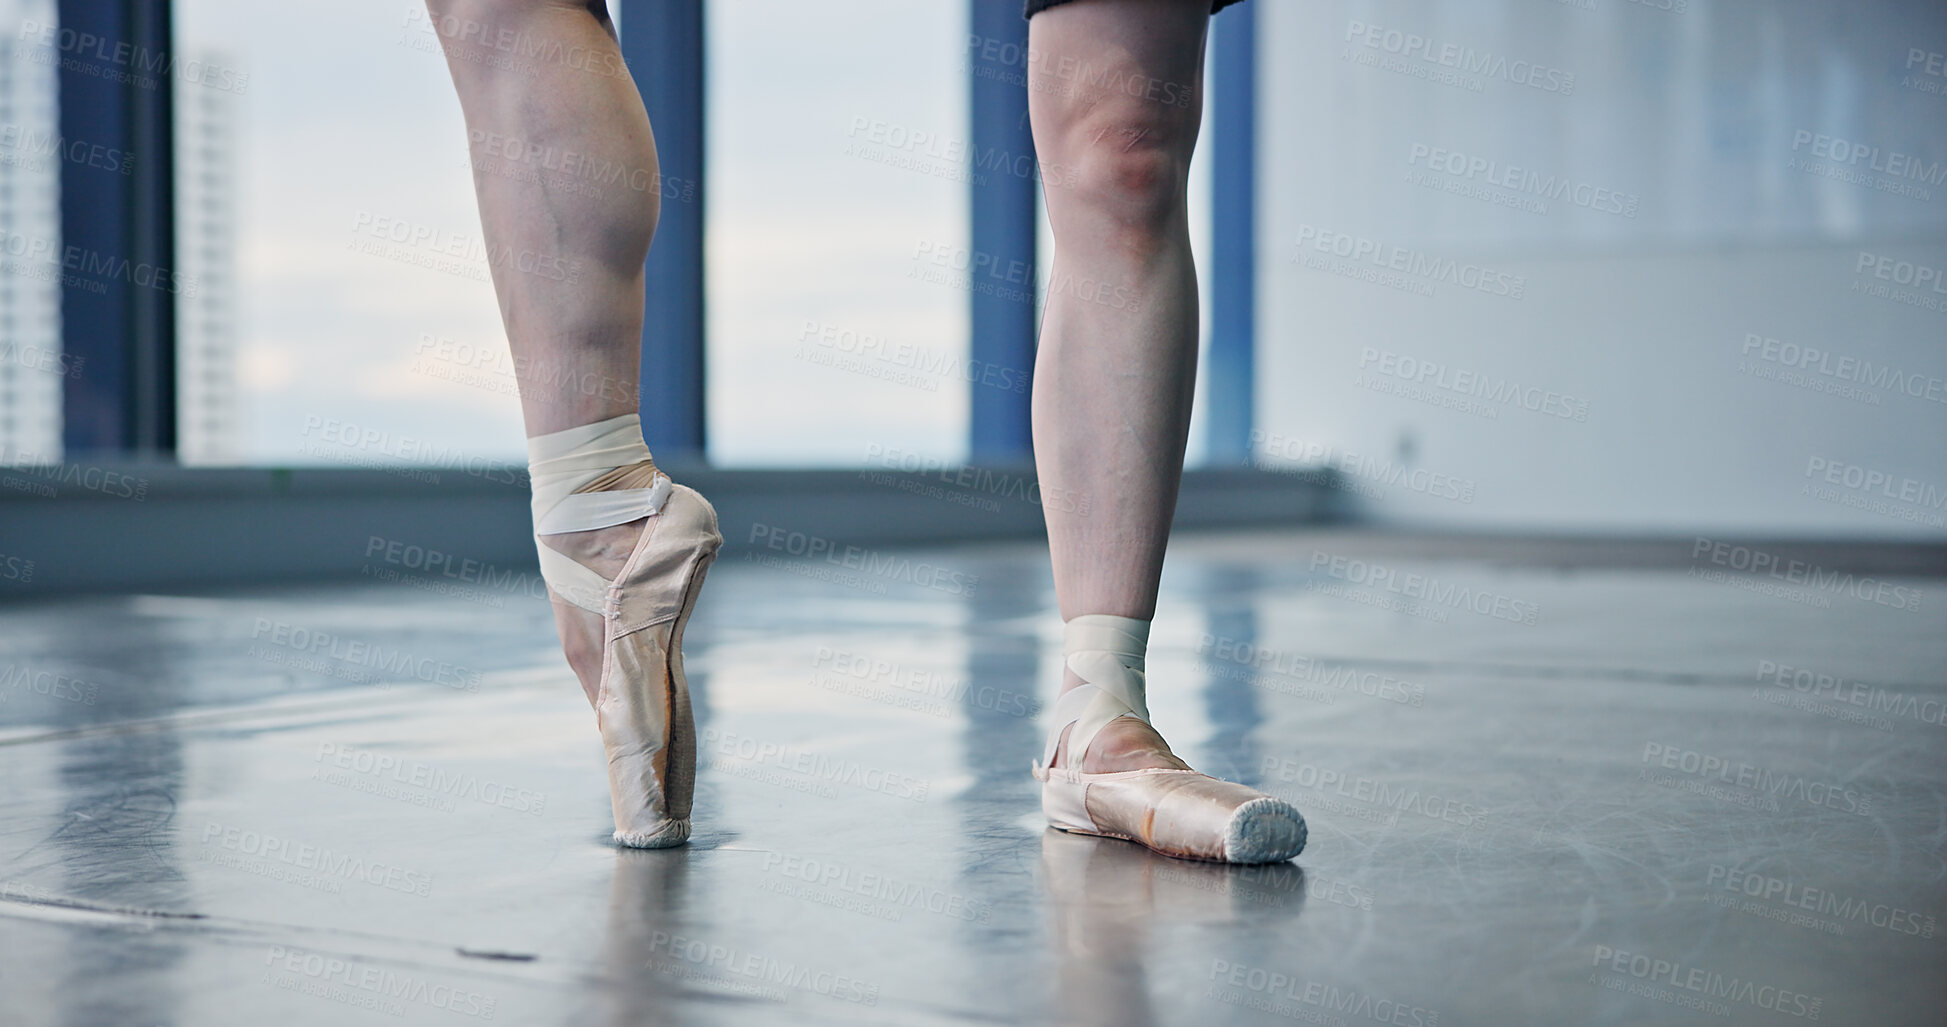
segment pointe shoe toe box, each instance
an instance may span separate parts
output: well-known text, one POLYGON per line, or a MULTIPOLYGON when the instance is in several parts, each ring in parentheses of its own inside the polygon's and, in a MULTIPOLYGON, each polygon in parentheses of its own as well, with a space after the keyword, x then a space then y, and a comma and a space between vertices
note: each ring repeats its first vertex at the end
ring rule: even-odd
POLYGON ((1044 772, 1044 809, 1054 827, 1137 841, 1160 853, 1176 857, 1234 863, 1267 863, 1288 860, 1303 851, 1308 833, 1303 816, 1289 803, 1245 786, 1192 771, 1150 770, 1104 774, 1081 774, 1056 769, 1044 772))
POLYGON ((1226 828, 1225 853, 1227 862, 1247 864, 1283 862, 1301 853, 1308 838, 1308 828, 1301 814, 1289 803, 1271 796, 1261 796, 1234 809, 1226 828))
POLYGON ((626 847, 651 849, 675 847, 684 844, 690 836, 690 821, 686 818, 677 820, 664 820, 660 825, 643 832, 627 832, 619 829, 614 832, 614 840, 619 844, 626 847))

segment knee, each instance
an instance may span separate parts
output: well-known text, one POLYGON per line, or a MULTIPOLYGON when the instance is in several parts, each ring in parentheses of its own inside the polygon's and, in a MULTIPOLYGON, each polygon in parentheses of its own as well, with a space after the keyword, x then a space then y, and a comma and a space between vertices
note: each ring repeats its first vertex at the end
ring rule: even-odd
POLYGON ((1184 221, 1189 159, 1195 133, 1150 112, 1107 112, 1084 119, 1059 135, 1054 162, 1044 164, 1043 175, 1051 221, 1058 223, 1080 217, 1090 223, 1089 231, 1098 231, 1104 226, 1135 244, 1153 244, 1176 230, 1184 221))

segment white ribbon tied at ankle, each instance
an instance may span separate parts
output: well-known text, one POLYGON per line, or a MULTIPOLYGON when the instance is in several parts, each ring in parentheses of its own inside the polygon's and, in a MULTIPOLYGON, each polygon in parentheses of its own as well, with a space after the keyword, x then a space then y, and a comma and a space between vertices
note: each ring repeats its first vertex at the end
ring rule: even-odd
POLYGON ((1111 721, 1127 715, 1147 722, 1145 665, 1150 621, 1100 614, 1078 616, 1067 622, 1064 631, 1064 665, 1085 682, 1061 695, 1053 706, 1053 725, 1044 753, 1043 766, 1052 766, 1062 729, 1073 723, 1068 740, 1068 767, 1078 766, 1096 734, 1111 721))
POLYGON ((533 517, 542 577, 551 589, 574 606, 602 614, 610 580, 541 542, 538 536, 600 529, 658 514, 670 492, 671 480, 660 474, 649 488, 578 493, 577 489, 611 471, 651 459, 651 452, 643 441, 638 414, 629 414, 557 432, 527 438, 533 517))

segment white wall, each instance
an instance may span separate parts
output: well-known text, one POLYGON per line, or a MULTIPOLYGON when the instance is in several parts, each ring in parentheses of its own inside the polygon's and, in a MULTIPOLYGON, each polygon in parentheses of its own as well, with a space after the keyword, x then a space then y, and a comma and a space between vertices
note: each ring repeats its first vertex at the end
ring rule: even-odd
POLYGON ((1947 536, 1947 282, 1902 287, 1878 275, 1947 274, 1947 40, 1947 8, 1931 3, 1820 3, 1761 0, 1474 0, 1452 3, 1260 0, 1261 70, 1259 459, 1269 465, 1331 461, 1347 467, 1360 505, 1380 520, 1490 528, 1947 536), (1869 181, 1844 181, 1806 169, 1823 135, 1873 147, 1852 166, 1869 181), (1425 76, 1450 70, 1432 57, 1470 50, 1484 71, 1453 84, 1425 76), (1499 183, 1545 181, 1550 175, 1570 182, 1567 196, 1541 197, 1499 183), (1469 268, 1466 284, 1411 271, 1439 259, 1469 268), (1777 380, 1787 358, 1814 361, 1803 379, 1837 394, 1777 380), (1552 413, 1497 399, 1507 382, 1552 413), (1393 259, 1410 270, 1375 282, 1393 259))

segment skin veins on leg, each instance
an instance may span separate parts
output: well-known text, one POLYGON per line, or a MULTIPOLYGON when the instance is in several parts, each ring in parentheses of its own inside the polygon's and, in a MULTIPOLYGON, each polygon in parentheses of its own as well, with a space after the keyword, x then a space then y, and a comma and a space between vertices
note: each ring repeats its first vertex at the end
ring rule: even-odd
POLYGON ((660 211, 661 193, 654 139, 639 94, 624 65, 601 4, 570 0, 428 0, 463 110, 483 232, 490 253, 507 256, 492 262, 493 280, 514 361, 528 436, 546 434, 636 411, 644 294, 644 262, 660 211), (567 154, 627 172, 604 182, 548 168, 548 154, 567 154), (529 48, 542 55, 511 63, 475 40, 513 38, 547 43, 529 48), (592 55, 582 59, 550 59, 549 53, 592 55))

